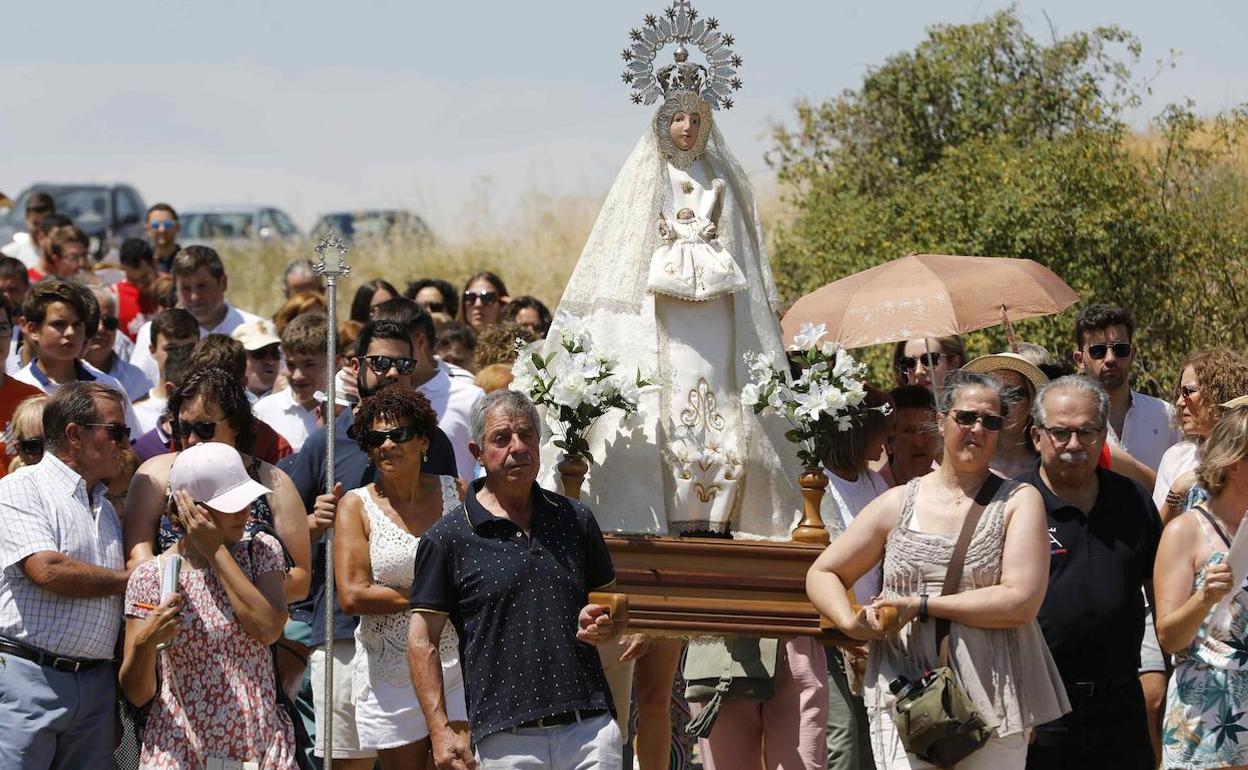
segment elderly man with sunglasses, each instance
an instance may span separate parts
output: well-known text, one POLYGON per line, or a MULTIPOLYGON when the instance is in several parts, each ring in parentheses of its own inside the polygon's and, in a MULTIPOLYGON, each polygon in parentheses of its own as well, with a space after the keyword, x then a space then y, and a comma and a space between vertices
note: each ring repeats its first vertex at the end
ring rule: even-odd
POLYGON ((1147 609, 1142 589, 1151 593, 1153 563, 1162 526, 1149 492, 1133 480, 1098 466, 1101 447, 1106 438, 1110 409, 1109 395, 1095 380, 1078 375, 1059 378, 1041 387, 1034 402, 1032 437, 1041 457, 1040 467, 1019 479, 1037 487, 1045 501, 1050 541, 1049 585, 1039 616, 1040 625, 1067 690, 1073 711, 1039 729, 1029 750, 1027 768, 1034 770, 1114 767, 1126 770, 1151 770, 1155 765, 1142 684, 1138 673, 1147 609))
POLYGON ((127 582, 120 521, 107 497, 105 480, 121 473, 128 432, 124 419, 124 395, 93 381, 65 385, 50 398, 44 409, 47 449, 40 463, 0 479, 0 588, 0 765, 7 769, 96 768, 111 766, 114 740, 115 686, 114 651, 121 625, 122 598, 127 582))

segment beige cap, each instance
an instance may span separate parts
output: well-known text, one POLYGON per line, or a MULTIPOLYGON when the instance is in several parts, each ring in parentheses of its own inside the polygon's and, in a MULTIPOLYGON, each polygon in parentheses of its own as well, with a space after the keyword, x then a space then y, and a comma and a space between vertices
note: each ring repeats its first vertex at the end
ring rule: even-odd
POLYGON ((1229 409, 1237 408, 1238 407, 1248 405, 1248 395, 1241 395, 1220 404, 1221 407, 1229 409))
POLYGON ((968 371, 980 373, 989 373, 1001 370, 1013 371, 1021 375, 1031 383, 1034 392, 1039 390, 1041 386, 1050 380, 1038 367, 1018 354, 1007 352, 1005 353, 980 356, 967 363, 963 368, 968 371))
POLYGON ((237 326, 231 334, 232 338, 241 342, 247 351, 255 351, 271 345, 280 343, 280 337, 277 336, 275 326, 270 322, 262 319, 254 320, 237 326))

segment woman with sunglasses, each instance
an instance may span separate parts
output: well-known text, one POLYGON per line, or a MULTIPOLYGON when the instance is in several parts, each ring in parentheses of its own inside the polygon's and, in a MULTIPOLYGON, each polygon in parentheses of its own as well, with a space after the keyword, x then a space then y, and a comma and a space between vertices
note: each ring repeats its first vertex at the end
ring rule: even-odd
POLYGON ((1014 397, 1009 416, 1002 429, 990 466, 993 471, 1006 478, 1014 478, 1031 471, 1038 461, 1038 453, 1031 439, 1030 430, 1032 425, 1031 408, 1036 394, 1041 386, 1049 381, 1048 377, 1037 367, 1020 355, 1007 352, 1000 354, 981 356, 967 363, 964 368, 968 371, 989 374, 1011 390, 1014 397))
POLYGON ((1045 509, 1039 491, 1027 484, 1001 479, 990 472, 990 461, 1011 408, 1004 384, 989 376, 960 370, 949 374, 939 404, 944 460, 937 470, 888 491, 866 506, 817 560, 807 575, 807 590, 813 604, 851 638, 870 641, 864 692, 877 768, 915 768, 932 766, 905 752, 894 722, 889 684, 899 676, 916 682, 924 672, 941 666, 933 627, 948 621, 948 666, 992 732, 986 744, 957 765, 961 770, 1025 768, 1029 729, 1070 711, 1064 687, 1036 620, 1047 586, 1049 547, 1045 509), (972 532, 957 593, 942 597, 942 588, 963 523, 976 514, 979 518, 972 532), (854 612, 846 590, 883 559, 881 597, 854 612), (896 625, 884 626, 878 610, 892 607, 897 613, 896 625))
MULTIPOLYGON (((354 671, 355 722, 361 749, 377 752, 383 770, 430 766, 429 731, 414 690, 406 656, 410 601, 416 550, 421 537, 440 517, 458 508, 465 488, 456 478, 421 473, 422 460, 438 420, 426 396, 408 387, 395 385, 364 399, 356 411, 352 434, 377 470, 376 481, 343 495, 336 514, 334 555, 338 591, 344 612, 361 617, 356 632, 354 671)), ((440 643, 446 707, 453 726, 467 742, 467 718, 462 675, 458 662, 458 638, 449 623, 440 643)))
POLYGON ((297 490, 285 472, 250 455, 256 439, 256 422, 241 382, 219 367, 209 367, 192 373, 170 396, 166 411, 171 420, 174 444, 178 452, 159 455, 146 461, 131 480, 122 532, 131 569, 173 546, 184 534, 170 516, 173 496, 168 486, 170 469, 181 451, 206 442, 221 442, 238 450, 251 477, 274 492, 252 501, 247 533, 274 531, 288 553, 290 562, 284 585, 288 602, 305 598, 311 579, 311 549, 307 514, 297 490))
POLYGON ((896 343, 893 355, 893 366, 897 386, 918 385, 930 388, 934 384, 937 391, 941 388, 947 374, 963 366, 967 359, 964 344, 959 335, 926 339, 920 338, 896 343))
POLYGON ((462 320, 479 333, 488 327, 498 322, 509 299, 507 288, 501 278, 492 272, 485 271, 476 274, 467 280, 461 301, 462 320))
POLYGON ((11 419, 12 438, 9 445, 9 455, 13 457, 6 470, 10 472, 18 468, 37 464, 42 458, 45 451, 42 415, 48 396, 40 392, 23 399, 14 410, 11 419))
POLYGON ((1207 498, 1207 494, 1197 481, 1195 470, 1200 460, 1200 449, 1223 411, 1223 404, 1239 396, 1248 395, 1248 361, 1235 351, 1223 347, 1196 352, 1189 356, 1180 367, 1180 379, 1175 391, 1174 401, 1177 426, 1184 435, 1184 440, 1166 451, 1158 468, 1152 497, 1165 524, 1192 505, 1207 498))

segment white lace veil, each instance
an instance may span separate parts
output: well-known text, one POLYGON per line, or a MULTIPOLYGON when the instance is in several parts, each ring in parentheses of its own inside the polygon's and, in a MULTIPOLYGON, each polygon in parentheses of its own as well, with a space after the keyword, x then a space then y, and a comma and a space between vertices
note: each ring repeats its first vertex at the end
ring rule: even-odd
MULTIPOLYGON (((553 326, 578 325, 589 331, 595 344, 616 354, 627 371, 639 365, 646 374, 657 373, 658 347, 654 299, 645 289, 651 256, 661 243, 656 223, 661 211, 672 217, 671 183, 654 131, 648 128, 617 176, 556 310, 553 326)), ((617 417, 603 417, 588 437, 597 465, 591 468, 583 498, 594 510, 604 530, 666 533, 666 492, 660 480, 667 475, 657 441, 660 406, 656 387, 642 395, 642 428, 622 433, 617 417)), ((717 236, 724 248, 736 258, 748 282, 747 290, 733 295, 736 375, 738 387, 749 381, 743 357, 746 352, 766 352, 783 362, 783 349, 777 313, 778 297, 764 246, 758 214, 748 177, 730 151, 714 123, 704 156, 714 176, 725 180, 727 188, 717 236)), ((799 515, 798 466, 779 418, 757 418, 746 408, 744 426, 748 436, 747 474, 733 520, 738 537, 786 539, 799 515)), ((552 470, 555 451, 544 452, 544 466, 552 470)))

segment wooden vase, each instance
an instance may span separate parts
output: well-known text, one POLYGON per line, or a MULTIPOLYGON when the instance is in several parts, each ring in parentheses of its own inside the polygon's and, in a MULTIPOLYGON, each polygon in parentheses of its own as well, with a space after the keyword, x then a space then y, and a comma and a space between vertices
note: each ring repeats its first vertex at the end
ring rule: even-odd
POLYGON ((830 537, 822 521, 820 510, 822 500, 829 481, 820 466, 806 466, 798 479, 804 500, 804 508, 802 522, 794 529, 792 539, 796 542, 824 545, 830 543, 830 537))
POLYGON ((581 456, 562 455, 556 467, 561 477, 565 496, 576 500, 580 499, 581 491, 589 466, 587 461, 581 456))

